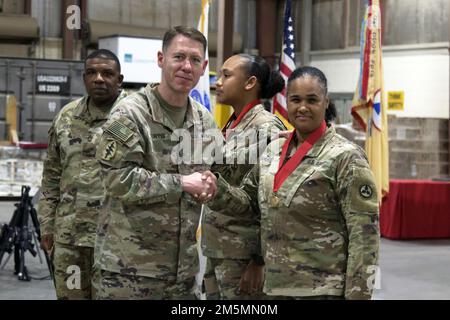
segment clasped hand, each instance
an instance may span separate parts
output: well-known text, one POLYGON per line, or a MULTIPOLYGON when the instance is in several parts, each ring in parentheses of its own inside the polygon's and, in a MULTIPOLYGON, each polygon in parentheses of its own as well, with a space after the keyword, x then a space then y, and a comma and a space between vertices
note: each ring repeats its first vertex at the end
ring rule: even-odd
POLYGON ((182 187, 184 191, 190 194, 195 198, 197 202, 202 203, 206 203, 214 197, 217 190, 217 178, 211 171, 206 171, 202 173, 196 172, 182 177, 182 187))

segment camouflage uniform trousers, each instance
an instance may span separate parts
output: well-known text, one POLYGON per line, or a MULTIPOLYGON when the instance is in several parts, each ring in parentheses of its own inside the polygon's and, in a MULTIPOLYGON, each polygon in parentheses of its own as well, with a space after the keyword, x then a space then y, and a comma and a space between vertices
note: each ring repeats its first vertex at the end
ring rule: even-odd
POLYGON ((197 300, 193 290, 195 278, 190 279, 183 282, 178 283, 154 278, 121 274, 95 268, 93 280, 94 292, 95 292, 94 299, 99 300, 197 300))
POLYGON ((206 272, 204 277, 204 281, 207 300, 246 300, 271 299, 262 292, 250 294, 239 293, 239 285, 241 277, 250 261, 247 259, 242 260, 240 259, 225 259, 209 258, 208 256, 207 263, 206 272))
POLYGON ((92 299, 91 284, 94 248, 68 245, 55 242, 53 256, 55 283, 57 299, 62 300, 70 299, 77 300, 92 299))
POLYGON ((250 260, 228 259, 224 259, 208 258, 206 272, 204 278, 206 296, 207 300, 291 300, 341 300, 345 297, 337 296, 330 296, 328 295, 299 297, 283 296, 271 296, 261 292, 250 294, 239 293, 238 289, 241 277, 250 260))

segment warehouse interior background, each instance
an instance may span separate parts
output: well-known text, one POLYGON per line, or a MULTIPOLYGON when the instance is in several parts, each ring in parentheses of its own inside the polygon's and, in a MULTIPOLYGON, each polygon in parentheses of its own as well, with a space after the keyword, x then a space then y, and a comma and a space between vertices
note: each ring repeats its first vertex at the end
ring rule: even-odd
MULTIPOLYGON (((161 39, 166 29, 175 25, 197 26, 201 5, 200 0, 0 0, 0 197, 13 197, 20 194, 21 185, 28 184, 37 189, 40 184, 45 149, 28 149, 27 143, 44 146, 47 142, 47 132, 55 115, 68 102, 85 94, 82 78, 83 60, 91 51, 98 48, 101 39, 113 36, 137 37, 161 39), (79 13, 80 29, 67 28, 67 21, 79 13), (23 144, 19 147, 11 144, 15 133, 23 144), (59 87, 53 91, 52 81, 56 81, 59 87), (74 5, 79 11, 67 10, 74 5), (11 127, 17 128, 12 136, 11 127)), ((450 5, 448 0, 381 0, 384 83, 388 108, 390 179, 444 179, 450 176, 450 129, 449 122, 450 100, 450 34, 449 29, 450 5)), ((364 12, 364 0, 292 0, 292 12, 294 21, 296 65, 313 65, 324 71, 329 81, 329 92, 338 109, 339 132, 361 145, 365 135, 352 129, 351 104, 359 74, 360 58, 360 30, 364 12)), ((284 0, 213 0, 210 7, 208 32, 212 98, 214 107, 214 74, 225 59, 235 53, 243 52, 261 55, 276 68, 279 61, 282 36, 284 0)), ((144 83, 128 83, 125 77, 125 87, 133 91, 144 83)), ((216 119, 219 123, 223 121, 224 111, 214 110, 216 119)))

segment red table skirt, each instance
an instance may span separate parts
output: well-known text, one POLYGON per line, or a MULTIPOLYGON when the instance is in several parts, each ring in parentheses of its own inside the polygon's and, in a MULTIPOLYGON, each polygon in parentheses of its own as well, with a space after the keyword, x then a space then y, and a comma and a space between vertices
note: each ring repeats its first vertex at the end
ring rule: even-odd
POLYGON ((426 180, 391 180, 389 194, 383 199, 380 211, 380 230, 383 237, 394 239, 440 238, 450 238, 450 183, 426 180))

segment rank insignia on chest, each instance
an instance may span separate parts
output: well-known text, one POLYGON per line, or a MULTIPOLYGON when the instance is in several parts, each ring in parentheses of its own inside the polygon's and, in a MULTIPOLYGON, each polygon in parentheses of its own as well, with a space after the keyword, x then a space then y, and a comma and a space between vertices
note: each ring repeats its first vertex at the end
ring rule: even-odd
POLYGON ((102 153, 102 157, 103 159, 108 161, 112 159, 113 159, 117 149, 117 144, 115 140, 108 142, 104 149, 102 153))

